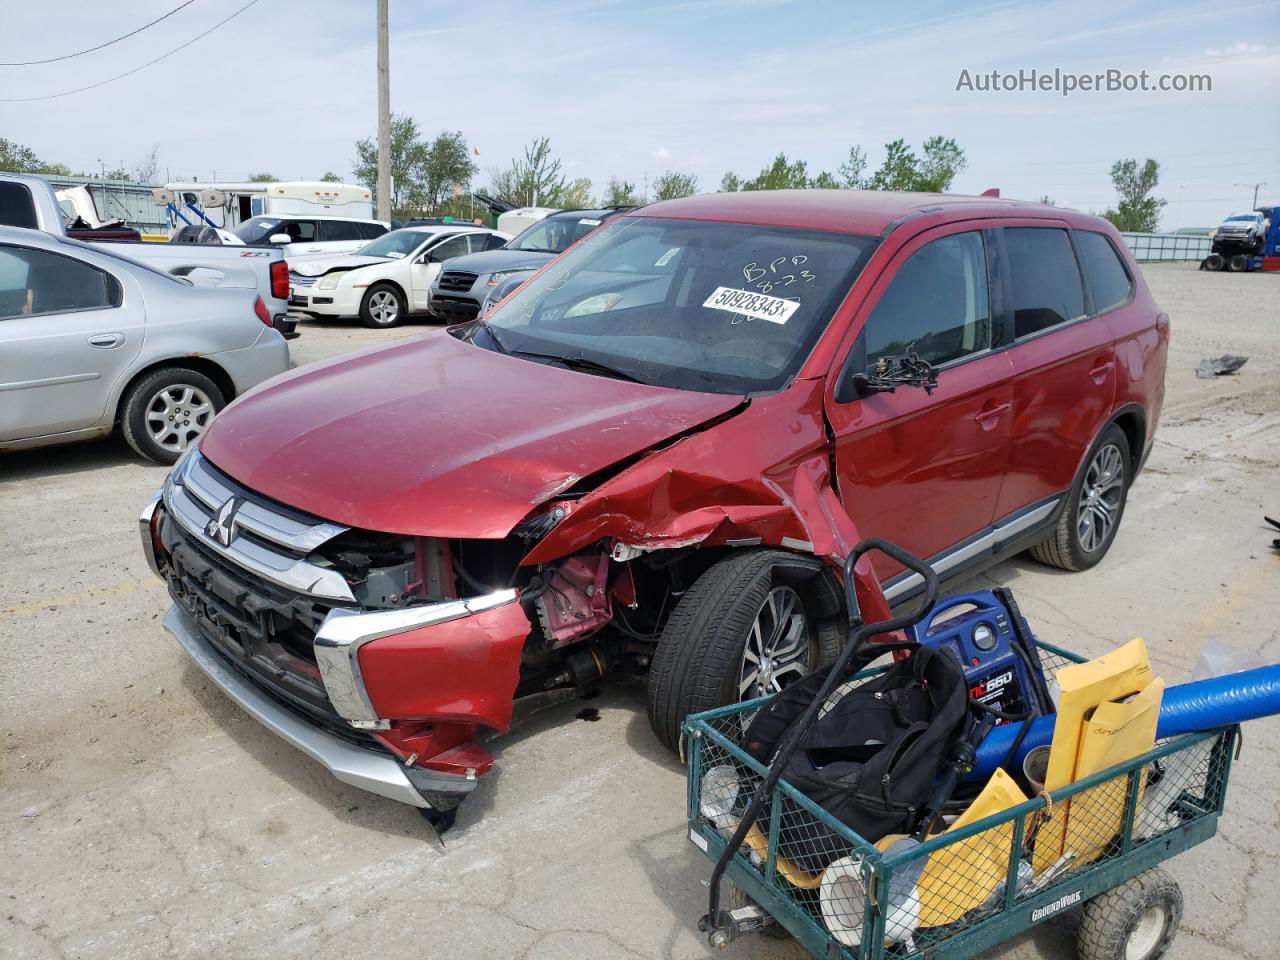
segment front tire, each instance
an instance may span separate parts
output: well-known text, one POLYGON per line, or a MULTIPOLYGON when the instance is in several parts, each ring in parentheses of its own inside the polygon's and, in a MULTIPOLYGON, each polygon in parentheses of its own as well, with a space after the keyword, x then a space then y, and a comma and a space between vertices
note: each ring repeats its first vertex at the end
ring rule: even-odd
POLYGON ((367 327, 378 329, 390 328, 398 325, 405 315, 406 307, 403 296, 398 289, 386 283, 375 285, 368 290, 361 302, 360 313, 361 322, 367 327))
POLYGON ((1131 456, 1128 438, 1121 428, 1113 422, 1103 431, 1085 459, 1085 465, 1072 488, 1054 531, 1047 539, 1031 548, 1032 556, 1046 564, 1070 571, 1081 571, 1096 565, 1108 551, 1118 530, 1127 500, 1127 491, 1132 477, 1131 456))
POLYGON ((651 727, 662 744, 677 750, 683 722, 690 714, 771 693, 833 659, 843 638, 839 630, 815 620, 816 602, 805 581, 819 575, 812 567, 797 567, 796 558, 782 551, 760 550, 733 555, 708 568, 682 597, 666 623, 654 655, 648 686, 648 716, 651 727))
POLYGON ((186 368, 166 367, 151 372, 129 388, 121 404, 121 427, 125 440, 141 456, 160 463, 172 464, 203 435, 215 416, 226 404, 223 393, 208 376, 186 368))

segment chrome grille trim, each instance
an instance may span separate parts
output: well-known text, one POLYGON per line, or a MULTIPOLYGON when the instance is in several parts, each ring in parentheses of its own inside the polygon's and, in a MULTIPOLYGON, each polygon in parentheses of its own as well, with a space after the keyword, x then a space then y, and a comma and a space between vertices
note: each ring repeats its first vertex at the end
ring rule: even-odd
POLYGON ((299 274, 294 272, 290 272, 289 277, 291 285, 298 287, 310 287, 316 284, 319 278, 318 276, 308 276, 299 274))
POLYGON ((198 452, 193 452, 166 482, 163 498, 168 513, 205 549, 277 586, 319 598, 355 602, 347 581, 337 571, 306 561, 304 555, 348 528, 321 521, 309 527, 294 518, 272 511, 245 488, 233 485, 211 472, 198 452), (239 498, 243 502, 235 515, 236 534, 226 546, 210 536, 207 527, 219 508, 231 498, 239 498), (244 536, 243 531, 254 534, 266 543, 244 536))

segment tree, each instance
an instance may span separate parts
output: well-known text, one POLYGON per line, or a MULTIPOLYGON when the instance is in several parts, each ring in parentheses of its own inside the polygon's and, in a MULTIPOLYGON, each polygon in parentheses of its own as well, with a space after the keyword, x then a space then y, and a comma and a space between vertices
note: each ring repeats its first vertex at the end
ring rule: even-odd
POLYGON ((130 171, 123 167, 118 167, 106 171, 101 175, 104 180, 131 182, 132 178, 130 171))
POLYGON ((334 172, 326 172, 320 179, 321 182, 325 182, 342 183, 342 178, 334 172))
POLYGON ((653 186, 654 201, 659 201, 689 196, 698 192, 698 178, 693 174, 674 171, 667 171, 655 179, 653 186))
POLYGON ((949 189, 955 177, 965 169, 967 162, 963 150, 954 139, 935 136, 925 141, 922 147, 923 156, 918 169, 915 181, 910 189, 925 192, 944 192, 949 189))
POLYGON ((731 172, 728 172, 723 175, 718 192, 735 192, 740 191, 743 187, 741 179, 735 174, 731 172))
POLYGON ((849 189, 861 189, 864 183, 864 175, 867 163, 866 156, 860 146, 856 145, 850 148, 848 159, 839 166, 838 170, 843 186, 849 189))
POLYGON ((148 154, 135 164, 130 177, 134 182, 143 183, 153 182, 158 173, 158 143, 151 148, 148 154))
POLYGON ((417 153, 412 170, 413 184, 410 194, 413 202, 432 216, 438 215, 443 206, 455 197, 465 193, 478 167, 470 158, 470 151, 461 131, 439 133, 432 142, 417 153))
POLYGON ((814 189, 840 189, 843 185, 835 176, 826 171, 823 171, 809 181, 808 187, 814 189))
POLYGON ((801 189, 808 186, 807 165, 803 160, 790 161, 784 152, 780 152, 769 165, 764 168, 756 177, 743 183, 742 189, 747 191, 793 189, 801 189))
POLYGON ((634 183, 620 180, 615 177, 611 177, 601 201, 601 207, 608 207, 638 206, 643 203, 634 183))
POLYGON ((492 181, 489 193, 498 198, 517 205, 530 205, 561 206, 567 186, 566 178, 561 174, 561 162, 552 156, 548 137, 534 139, 524 150, 524 158, 515 158, 509 168, 492 173, 492 181))
POLYGON ((67 165, 59 163, 47 163, 40 160, 33 150, 19 143, 0 138, 0 171, 58 176, 67 176, 73 173, 67 165))
POLYGON ((1159 182, 1159 163, 1148 157, 1140 168, 1136 159, 1117 160, 1109 172, 1119 198, 1117 209, 1104 211, 1103 216, 1115 225, 1118 230, 1132 232, 1153 232, 1158 228, 1160 213, 1167 201, 1150 195, 1159 182))
MULTIPOLYGON (((392 217, 402 218, 411 213, 410 199, 414 189, 414 170, 421 162, 426 146, 419 140, 419 128, 415 119, 406 114, 393 114, 390 124, 390 166, 392 193, 391 201, 392 217)), ((376 205, 378 153, 376 138, 363 138, 355 143, 357 157, 352 167, 356 180, 373 191, 376 205)))
POLYGON ((254 183, 267 183, 278 182, 278 178, 272 174, 267 172, 260 172, 249 175, 248 182, 254 183))
POLYGON ((565 209, 584 208, 590 206, 592 181, 588 178, 579 178, 574 180, 564 189, 561 199, 561 203, 565 209))
POLYGON ((902 138, 886 144, 886 155, 879 168, 871 175, 866 184, 866 189, 890 191, 905 191, 913 189, 917 174, 917 158, 902 138))

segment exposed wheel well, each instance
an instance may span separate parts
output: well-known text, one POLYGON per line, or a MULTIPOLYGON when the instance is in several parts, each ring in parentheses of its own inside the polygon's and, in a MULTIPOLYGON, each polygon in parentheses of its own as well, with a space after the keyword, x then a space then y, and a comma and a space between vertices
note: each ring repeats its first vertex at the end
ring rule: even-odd
POLYGON ((1135 405, 1124 409, 1114 418, 1114 422, 1123 430, 1129 442, 1131 459, 1135 472, 1140 464, 1146 440, 1146 421, 1144 412, 1135 405))
POLYGON ((370 284, 368 289, 361 299, 362 304, 365 297, 369 291, 381 286, 387 286, 396 290, 405 303, 406 311, 410 306, 408 295, 402 286, 393 280, 387 279, 383 279, 370 284))
POLYGON ((154 362, 136 372, 125 385, 118 398, 114 421, 119 423, 125 401, 131 388, 144 377, 158 369, 167 368, 185 368, 201 373, 210 378, 218 387, 228 404, 235 398, 235 386, 228 374, 217 363, 202 357, 176 357, 154 362))

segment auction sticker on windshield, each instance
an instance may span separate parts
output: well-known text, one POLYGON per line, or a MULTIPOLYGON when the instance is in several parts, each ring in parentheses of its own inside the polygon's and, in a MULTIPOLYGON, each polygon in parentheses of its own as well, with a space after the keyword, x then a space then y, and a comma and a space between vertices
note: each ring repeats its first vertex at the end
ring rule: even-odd
POLYGON ((799 301, 770 296, 745 290, 720 286, 701 304, 706 308, 721 310, 784 325, 790 317, 800 305, 799 301))

